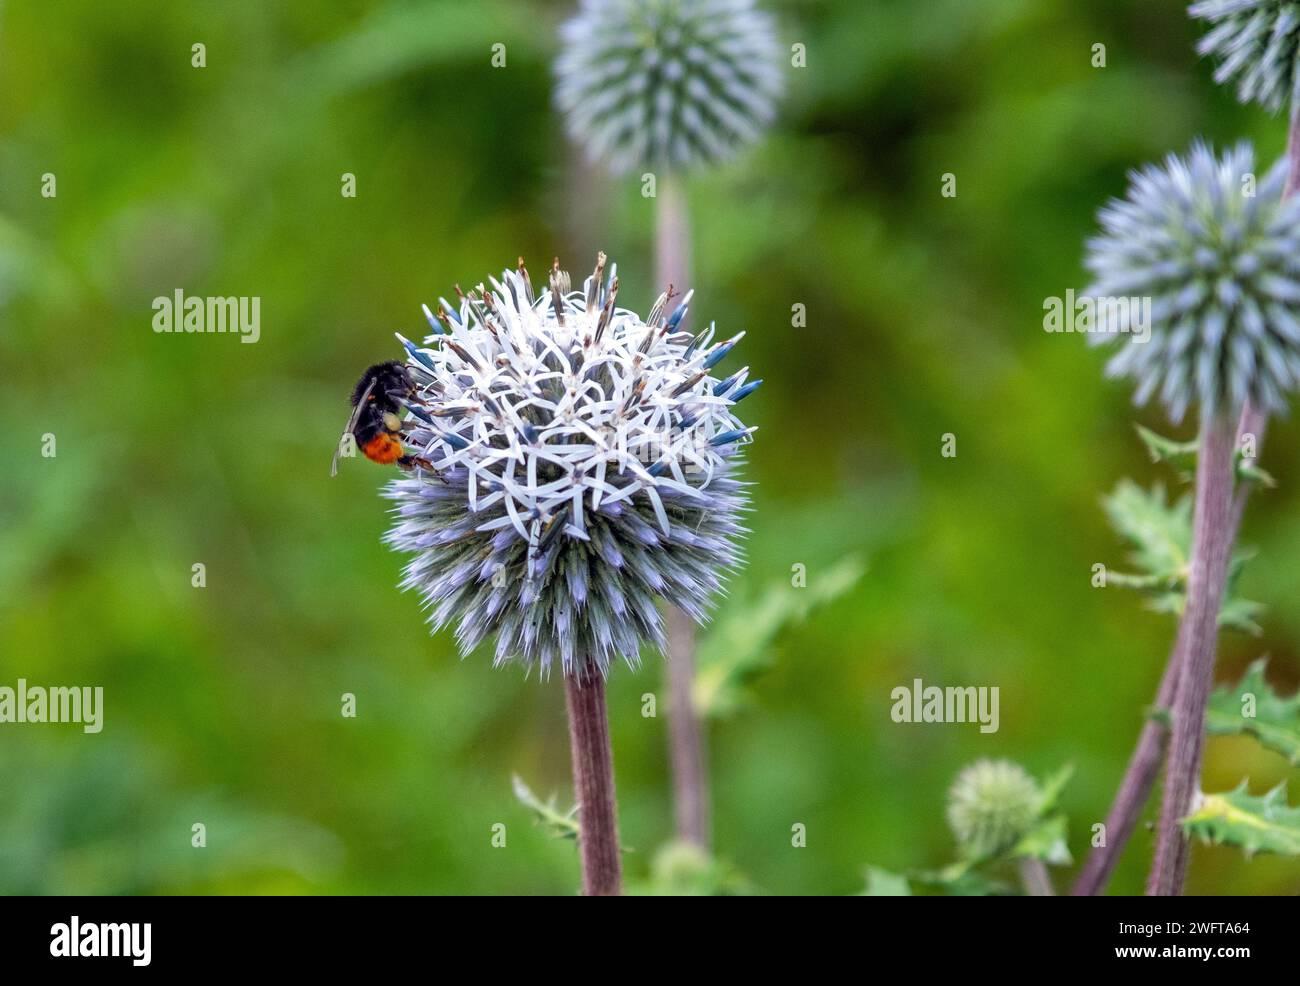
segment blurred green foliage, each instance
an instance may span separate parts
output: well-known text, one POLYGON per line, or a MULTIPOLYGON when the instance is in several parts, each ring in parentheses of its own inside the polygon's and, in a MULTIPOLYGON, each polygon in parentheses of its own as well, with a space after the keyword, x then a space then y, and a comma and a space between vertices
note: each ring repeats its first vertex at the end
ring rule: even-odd
POLYGON ((710 718, 732 714, 747 701, 745 686, 770 668, 775 655, 774 643, 779 635, 799 625, 816 609, 845 595, 858 583, 864 572, 863 562, 855 556, 849 556, 831 564, 817 567, 817 577, 811 585, 806 584, 807 563, 795 562, 790 576, 777 578, 753 599, 735 593, 698 643, 697 666, 694 684, 695 705, 700 716, 710 718))
MULTIPOLYGON (((551 838, 511 795, 515 771, 538 790, 568 792, 568 751, 560 686, 493 670, 484 654, 459 662, 448 633, 430 638, 415 599, 395 592, 400 560, 378 542, 386 524, 379 468, 354 460, 331 482, 326 470, 353 381, 369 362, 399 355, 391 332, 420 333, 420 304, 525 257, 542 267, 556 254, 581 272, 599 247, 618 261, 629 306, 651 302, 652 208, 635 179, 617 183, 576 165, 549 102, 555 26, 571 5, 537 0, 53 4, 8 0, 0 10, 0 681, 104 686, 104 733, 57 726, 0 726, 0 892, 572 893, 578 882, 572 843, 551 838), (261 297, 262 340, 152 333, 150 301, 175 292, 261 297), (207 824, 207 848, 191 849, 193 823, 207 824), (357 198, 340 196, 342 174, 357 176, 357 198), (495 42, 507 44, 507 67, 490 67, 495 42), (190 587, 194 563, 206 564, 207 588, 190 587), (44 173, 57 176, 57 198, 39 195, 44 173), (343 693, 356 695, 357 718, 340 716, 343 693), (206 68, 190 67, 193 44, 206 44, 206 68), (57 436, 57 458, 39 455, 44 434, 57 436), (506 848, 490 844, 496 822, 508 827, 506 848)), ((1130 596, 1091 589, 1089 567, 1117 552, 1098 499, 1125 475, 1146 486, 1158 475, 1130 434, 1133 418, 1163 431, 1158 412, 1133 412, 1125 385, 1102 381, 1102 359, 1073 337, 1042 332, 1043 299, 1082 285, 1081 244, 1128 169, 1204 136, 1219 144, 1252 136, 1266 159, 1282 150, 1284 122, 1236 104, 1196 59, 1182 0, 785 0, 775 4, 784 39, 808 45, 772 137, 742 159, 690 181, 697 318, 748 331, 744 357, 768 381, 748 411, 760 428, 747 465, 756 492, 747 568, 733 583, 738 599, 753 601, 803 563, 811 593, 851 555, 868 571, 803 622, 761 642, 769 670, 747 686, 747 705, 710 729, 717 855, 769 893, 856 893, 868 862, 893 870, 945 863, 951 843, 937 806, 957 769, 978 756, 1012 756, 1037 774, 1070 760, 1077 773, 1062 798, 1080 860, 1091 821, 1102 819, 1158 679, 1174 627, 1130 596), (911 679, 1001 687, 1001 731, 892 723, 889 690, 911 679), (957 198, 939 196, 942 174, 957 175, 957 198), (943 434, 957 435, 958 456, 939 456, 943 434), (807 847, 791 846, 793 824, 807 825, 807 847), (1106 68, 1090 65, 1095 43, 1106 44, 1106 68), (796 303, 807 305, 807 327, 789 323, 796 303)), ((612 677, 610 703, 629 883, 733 887, 723 863, 656 856, 671 834, 663 718, 642 718, 642 694, 662 690, 658 659, 612 677)), ((1267 606, 1262 641, 1226 636, 1219 663, 1227 680, 1265 650, 1279 691, 1294 690, 1300 639, 1300 489, 1295 424, 1273 426, 1262 459, 1281 487, 1253 498, 1244 536, 1263 547, 1242 588, 1267 606)), ((1295 893, 1300 863, 1197 846, 1190 892, 1295 893)), ((1287 764, 1245 739, 1216 737, 1208 750, 1206 789, 1266 789, 1286 777, 1287 764)), ((1112 887, 1138 892, 1151 848, 1140 828, 1112 887)))

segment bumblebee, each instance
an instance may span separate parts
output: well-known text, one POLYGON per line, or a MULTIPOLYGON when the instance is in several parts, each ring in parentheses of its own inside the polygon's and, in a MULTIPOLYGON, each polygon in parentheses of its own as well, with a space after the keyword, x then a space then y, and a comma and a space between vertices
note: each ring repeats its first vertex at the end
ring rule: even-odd
POLYGON ((400 439, 404 402, 417 400, 418 388, 404 364, 396 360, 370 366, 358 382, 351 397, 353 411, 335 450, 331 466, 331 476, 336 475, 343 440, 350 434, 355 438, 356 444, 367 458, 382 465, 396 464, 404 468, 429 465, 426 460, 407 453, 400 439))

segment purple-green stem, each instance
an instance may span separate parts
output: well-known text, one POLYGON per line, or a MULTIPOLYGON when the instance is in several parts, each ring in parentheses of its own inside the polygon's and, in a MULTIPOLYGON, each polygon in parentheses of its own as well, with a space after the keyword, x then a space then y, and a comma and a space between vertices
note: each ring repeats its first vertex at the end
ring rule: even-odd
MULTIPOLYGON (((1157 713, 1170 713, 1182 658, 1186 621, 1180 623, 1179 630, 1152 707, 1152 714, 1147 718, 1105 823, 1106 844, 1092 850, 1071 891, 1074 896, 1096 896, 1104 889, 1148 799, 1158 776, 1164 756, 1168 734, 1166 723, 1157 713)), ((1267 416, 1248 403, 1238 427, 1238 448, 1247 435, 1253 436, 1257 456, 1267 428, 1267 416)), ((1241 484, 1234 498, 1230 526, 1230 543, 1235 543, 1250 490, 1249 485, 1241 484)))
POLYGON ((693 693, 694 679, 694 622, 688 614, 676 607, 668 607, 667 630, 670 657, 667 672, 670 696, 669 725, 671 768, 673 781, 675 826, 678 839, 704 848, 708 843, 707 767, 703 724, 696 710, 693 693))
POLYGON ((578 841, 582 873, 582 891, 584 896, 616 896, 621 894, 621 862, 617 826, 617 809, 612 755, 606 705, 605 680, 599 672, 591 672, 587 678, 564 675, 574 787, 578 808, 579 830, 578 841))
POLYGON ((1181 894, 1186 873, 1188 849, 1180 821, 1188 814, 1198 789, 1204 744, 1205 711, 1212 686, 1217 636, 1217 624, 1232 547, 1232 533, 1236 427, 1230 418, 1220 415, 1204 419, 1197 462, 1196 490, 1193 520, 1193 548, 1183 620, 1184 654, 1178 663, 1177 684, 1171 709, 1172 725, 1154 863, 1147 881, 1147 895, 1171 896, 1181 894))
MULTIPOLYGON (((707 849, 709 841, 709 801, 703 725, 694 703, 695 625, 690 616, 678 608, 670 606, 667 612, 668 658, 666 672, 669 702, 668 717, 668 737, 674 799, 675 828, 678 839, 707 849)), ((686 291, 689 274, 689 226, 686 200, 678 176, 663 172, 656 180, 656 273, 662 290, 671 287, 678 297, 686 291)))
MULTIPOLYGON (((1235 472, 1235 446, 1228 449, 1226 470, 1216 467, 1211 475, 1214 487, 1206 497, 1205 511, 1226 509, 1220 529, 1212 529, 1213 521, 1205 517, 1205 542, 1202 548, 1202 492, 1204 484, 1200 467, 1206 462, 1206 427, 1203 431, 1198 467, 1196 512, 1193 539, 1193 578, 1199 557, 1207 565, 1222 565, 1221 572, 1204 591, 1217 588, 1210 629, 1205 631, 1206 613, 1193 611, 1192 581, 1178 639, 1166 678, 1175 677, 1174 693, 1167 698, 1173 722, 1154 862, 1148 878, 1147 894, 1164 896, 1182 894, 1190 851, 1180 821, 1188 813, 1199 787, 1204 745, 1205 709, 1212 684, 1217 633, 1217 618, 1228 566, 1250 489, 1244 483, 1233 498, 1232 489, 1235 472)), ((1300 112, 1290 117, 1287 146, 1288 174, 1282 196, 1285 200, 1300 190, 1300 112)), ((1257 455, 1267 423, 1267 416, 1249 404, 1243 411, 1237 436, 1254 435, 1257 455)), ((1164 730, 1156 723, 1143 729, 1157 731, 1147 791, 1159 765, 1164 730)), ((1111 868, 1123 842, 1119 842, 1108 861, 1111 868)), ((1131 809, 1134 820, 1145 796, 1131 809)))
POLYGON ((1055 896, 1055 890, 1048 869, 1042 860, 1034 858, 1023 858, 1018 861, 1022 884, 1028 896, 1055 896))
POLYGON ((1290 118, 1287 147, 1287 156, 1289 164, 1288 178, 1282 194, 1283 199, 1290 198, 1300 187, 1300 111, 1296 111, 1290 118))
MULTIPOLYGON (((1164 724, 1152 715, 1144 725, 1105 824, 1106 844, 1093 849, 1071 892, 1075 896, 1097 895, 1104 889, 1154 785, 1165 752, 1167 732, 1164 724)), ((1185 612, 1156 696, 1153 711, 1169 711, 1174 701, 1184 656, 1183 646, 1188 622, 1185 612)), ((1300 111, 1290 118, 1287 144, 1288 174, 1282 197, 1289 198, 1300 188, 1300 111)), ((1248 403, 1244 409, 1238 429, 1238 440, 1247 435, 1254 435, 1257 455, 1268 423, 1267 415, 1248 403)), ((1250 488, 1242 483, 1233 501, 1227 541, 1229 554, 1238 534, 1250 488)))

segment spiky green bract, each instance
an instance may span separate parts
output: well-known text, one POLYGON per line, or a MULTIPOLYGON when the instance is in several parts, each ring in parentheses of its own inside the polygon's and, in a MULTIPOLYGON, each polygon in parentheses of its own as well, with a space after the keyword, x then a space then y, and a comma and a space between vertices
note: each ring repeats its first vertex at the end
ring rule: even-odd
POLYGON ((1300 4, 1291 0, 1202 0, 1188 7, 1189 16, 1209 22, 1210 29, 1197 44, 1197 53, 1216 59, 1215 81, 1221 84, 1235 82, 1239 100, 1244 103, 1255 101, 1275 113, 1288 101, 1294 106, 1300 81, 1296 64, 1300 56, 1300 4))
POLYGON ((1138 304, 1098 304, 1093 342, 1118 342, 1120 349, 1108 363, 1108 373, 1136 380, 1136 403, 1159 397, 1173 421, 1180 421, 1190 405, 1198 404, 1203 415, 1235 414, 1247 399, 1268 413, 1284 410, 1285 396, 1300 379, 1300 198, 1281 200, 1287 171, 1282 163, 1257 178, 1251 146, 1242 143, 1219 158, 1199 141, 1186 158, 1170 155, 1162 166, 1151 165, 1133 174, 1126 198, 1110 202, 1099 214, 1101 234, 1088 242, 1087 265, 1095 280, 1086 293, 1095 299, 1150 299, 1150 332, 1140 332, 1133 321, 1138 304))
POLYGON ((731 411, 758 383, 746 383, 747 367, 719 381, 711 373, 740 337, 713 343, 713 327, 696 335, 680 330, 689 294, 670 314, 662 295, 646 320, 614 305, 619 283, 602 256, 581 291, 571 291, 568 273, 554 269, 549 289, 536 296, 523 266, 473 290, 456 310, 446 302, 423 345, 407 342, 409 370, 419 388, 405 442, 426 462, 388 486, 398 520, 385 539, 397 549, 413 553, 401 586, 421 593, 435 630, 452 622, 463 654, 495 635, 497 665, 516 659, 545 676, 556 663, 569 675, 604 674, 615 657, 634 665, 643 641, 662 646, 664 634, 656 601, 663 598, 702 622, 729 569, 739 562, 740 517, 748 498, 732 470, 751 433, 731 411))
POLYGON ((979 760, 962 770, 949 791, 947 817, 963 856, 974 859, 986 859, 1011 849, 1035 826, 1043 796, 1036 781, 1018 764, 1005 760, 979 760))
POLYGON ((775 115, 775 103, 782 90, 781 53, 771 16, 755 7, 754 0, 583 0, 579 13, 560 28, 562 50, 556 62, 558 104, 564 114, 569 135, 588 156, 618 174, 640 167, 681 169, 727 158, 759 137, 775 115))

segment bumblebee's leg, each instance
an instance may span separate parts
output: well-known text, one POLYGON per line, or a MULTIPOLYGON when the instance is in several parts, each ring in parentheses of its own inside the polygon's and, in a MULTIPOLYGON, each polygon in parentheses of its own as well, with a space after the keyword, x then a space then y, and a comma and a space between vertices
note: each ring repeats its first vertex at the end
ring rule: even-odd
POLYGON ((397 460, 397 464, 402 468, 408 470, 418 467, 432 472, 436 471, 432 463, 424 457, 407 454, 402 456, 397 460))

